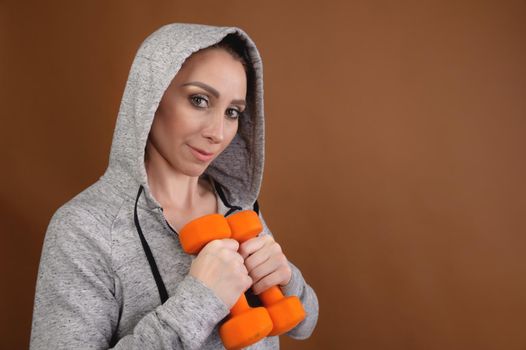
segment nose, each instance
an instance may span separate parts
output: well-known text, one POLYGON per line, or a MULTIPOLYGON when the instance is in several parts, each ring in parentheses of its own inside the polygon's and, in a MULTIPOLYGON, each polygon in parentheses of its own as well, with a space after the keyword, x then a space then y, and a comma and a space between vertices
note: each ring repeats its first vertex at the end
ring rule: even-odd
POLYGON ((223 113, 214 113, 208 121, 206 127, 204 128, 203 135, 210 140, 215 143, 221 143, 224 139, 224 128, 225 118, 223 113))

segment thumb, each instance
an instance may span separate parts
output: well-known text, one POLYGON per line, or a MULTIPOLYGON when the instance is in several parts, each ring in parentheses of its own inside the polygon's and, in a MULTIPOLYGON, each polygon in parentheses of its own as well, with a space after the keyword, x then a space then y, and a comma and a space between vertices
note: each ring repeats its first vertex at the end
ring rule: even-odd
POLYGON ((232 239, 223 239, 221 240, 224 245, 224 247, 233 251, 237 251, 239 247, 239 244, 236 240, 232 239))

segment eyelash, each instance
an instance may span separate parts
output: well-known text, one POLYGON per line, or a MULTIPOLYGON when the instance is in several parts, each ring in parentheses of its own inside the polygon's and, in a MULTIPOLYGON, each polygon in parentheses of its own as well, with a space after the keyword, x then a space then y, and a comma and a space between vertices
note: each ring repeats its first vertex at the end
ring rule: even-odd
MULTIPOLYGON (((191 95, 189 99, 191 104, 195 107, 201 109, 206 107, 204 106, 200 106, 200 104, 196 102, 197 99, 204 100, 208 105, 208 100, 206 96, 202 95, 191 95)), ((235 117, 228 116, 229 119, 235 120, 239 118, 243 115, 243 112, 242 112, 235 108, 228 108, 227 111, 229 110, 237 112, 237 116, 235 117)))

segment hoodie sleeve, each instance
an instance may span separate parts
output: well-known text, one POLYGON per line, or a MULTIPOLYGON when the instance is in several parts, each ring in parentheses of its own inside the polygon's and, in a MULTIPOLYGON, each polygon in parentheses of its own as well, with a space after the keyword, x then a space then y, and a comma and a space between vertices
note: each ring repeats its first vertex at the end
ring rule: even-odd
MULTIPOLYGON (((307 314, 305 319, 293 329, 286 334, 292 338, 297 339, 306 339, 311 335, 317 323, 319 308, 317 296, 312 287, 307 284, 300 271, 296 266, 289 261, 292 273, 291 279, 287 285, 281 287, 283 294, 287 296, 298 296, 307 314)), ((267 234, 272 235, 260 211, 259 215, 264 227, 263 232, 267 234)))
POLYGON ((108 238, 104 238, 104 228, 89 213, 81 214, 77 211, 64 211, 59 209, 50 222, 46 234, 38 274, 33 317, 30 349, 107 349, 113 346, 116 349, 196 349, 200 348, 217 323, 227 315, 229 311, 224 303, 208 288, 198 280, 189 275, 184 278, 174 293, 164 304, 159 306, 139 320, 131 334, 117 340, 116 333, 120 315, 120 305, 115 296, 115 283, 111 260, 111 246, 108 238), (86 232, 87 227, 96 234, 86 232))

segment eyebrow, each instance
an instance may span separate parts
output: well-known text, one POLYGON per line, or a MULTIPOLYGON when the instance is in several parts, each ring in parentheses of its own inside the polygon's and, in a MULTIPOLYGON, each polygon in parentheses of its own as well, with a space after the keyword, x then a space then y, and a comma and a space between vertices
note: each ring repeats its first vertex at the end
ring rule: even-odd
MULTIPOLYGON (((182 84, 181 87, 185 86, 192 85, 199 87, 207 91, 212 94, 215 98, 219 98, 220 94, 216 89, 202 82, 196 81, 192 81, 194 82, 190 82, 182 84)), ((232 103, 237 104, 246 105, 246 101, 244 100, 233 100, 232 103)))

